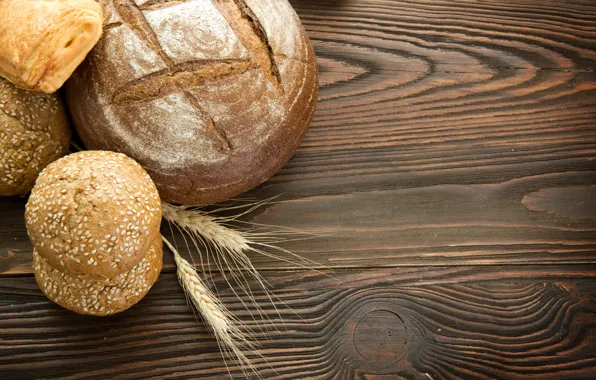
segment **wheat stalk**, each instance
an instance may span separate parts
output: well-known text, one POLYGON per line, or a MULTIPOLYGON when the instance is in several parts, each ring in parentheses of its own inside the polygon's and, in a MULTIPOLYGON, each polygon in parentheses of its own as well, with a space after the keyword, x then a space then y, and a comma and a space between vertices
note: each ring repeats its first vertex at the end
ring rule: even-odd
POLYGON ((285 261, 311 271, 314 267, 321 267, 318 263, 307 259, 275 245, 276 243, 291 240, 285 236, 300 235, 305 235, 305 233, 287 229, 264 232, 262 229, 252 230, 228 227, 229 222, 238 222, 239 217, 269 202, 270 200, 264 201, 236 207, 221 208, 211 212, 205 212, 200 207, 182 206, 175 206, 165 202, 162 203, 163 217, 186 232, 192 237, 196 238, 195 242, 208 242, 218 251, 216 253, 224 254, 238 263, 249 265, 249 267, 243 268, 251 271, 255 270, 245 252, 252 251, 278 260, 285 261), (232 217, 218 216, 214 213, 241 207, 249 209, 232 217), (268 248, 291 255, 292 260, 257 248, 259 246, 268 248))
MULTIPOLYGON (((304 235, 304 233, 288 229, 270 230, 269 225, 266 232, 262 229, 251 230, 228 226, 232 222, 240 223, 237 218, 271 201, 271 199, 259 202, 221 208, 211 212, 206 212, 201 207, 177 206, 162 202, 163 217, 178 228, 187 235, 200 254, 199 244, 207 251, 207 259, 213 261, 234 293, 255 321, 258 328, 264 330, 255 318, 251 309, 246 304, 243 298, 235 291, 237 289, 247 295, 258 314, 270 321, 270 317, 263 310, 254 297, 247 275, 254 278, 268 300, 273 306, 278 317, 282 320, 274 298, 280 303, 286 305, 270 291, 270 285, 256 269, 248 256, 246 252, 253 252, 310 270, 321 265, 313 261, 309 260, 275 245, 280 242, 290 240, 285 236, 304 235), (226 217, 215 214, 223 211, 236 210, 242 208, 246 210, 231 217, 226 217), (290 255, 291 259, 270 252, 276 251, 290 255), (260 247, 270 248, 267 252, 260 247)), ((211 267, 207 262, 207 268, 211 267)), ((203 260, 201 255, 201 265, 203 260)))
POLYGON ((224 218, 219 218, 203 212, 197 209, 194 213, 191 207, 185 206, 176 206, 162 202, 163 217, 167 220, 190 232, 197 232, 211 243, 224 249, 236 252, 250 249, 248 242, 244 236, 238 231, 223 226, 220 222, 224 218))
MULTIPOLYGON (((210 262, 203 263, 202 248, 206 250, 208 260, 212 260, 233 292, 254 320, 256 327, 265 332, 253 314, 255 309, 260 316, 270 321, 269 315, 262 310, 253 293, 247 275, 254 279, 274 309, 283 324, 283 319, 275 303, 286 304, 270 291, 270 285, 255 268, 246 252, 253 252, 311 270, 321 265, 277 246, 280 242, 305 238, 306 233, 286 228, 276 228, 250 223, 258 229, 239 228, 240 217, 265 204, 272 203, 271 199, 252 203, 243 203, 239 205, 235 201, 212 211, 205 211, 203 207, 177 206, 162 202, 163 217, 172 225, 179 229, 189 249, 188 237, 199 255, 202 265, 211 270, 210 262), (245 294, 253 306, 252 311, 239 294, 237 289, 245 294), (220 212, 238 211, 232 216, 222 216, 220 212), (290 259, 271 252, 285 253, 290 259)), ((238 357, 241 364, 247 363, 246 358, 238 355, 235 350, 230 349, 238 357)), ((218 340, 218 330, 213 329, 218 340)), ((254 367, 248 364, 248 368, 254 371, 254 367)), ((276 326, 271 322, 268 326, 276 326)))
POLYGON ((248 340, 248 335, 240 328, 243 326, 241 322, 233 316, 230 312, 205 285, 192 265, 180 255, 178 251, 166 238, 162 236, 163 241, 173 254, 177 267, 177 274, 179 281, 185 292, 195 307, 199 311, 216 338, 220 347, 227 353, 234 355, 240 365, 241 369, 246 375, 249 369, 260 378, 256 368, 248 357, 244 354, 243 350, 254 350, 256 346, 248 340))

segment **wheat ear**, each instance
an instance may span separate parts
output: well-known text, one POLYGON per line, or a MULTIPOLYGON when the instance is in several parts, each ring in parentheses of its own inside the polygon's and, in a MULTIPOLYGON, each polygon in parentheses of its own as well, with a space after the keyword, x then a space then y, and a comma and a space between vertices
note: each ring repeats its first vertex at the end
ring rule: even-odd
MULTIPOLYGON (((240 264, 249 264, 250 260, 243 252, 251 251, 296 265, 309 270, 320 267, 319 263, 307 259, 274 245, 276 243, 291 240, 284 237, 295 234, 300 235, 306 234, 288 229, 267 232, 230 227, 226 224, 233 222, 238 222, 238 217, 263 205, 267 201, 245 205, 249 210, 231 217, 217 216, 212 213, 202 211, 199 207, 181 206, 175 206, 165 202, 162 203, 163 217, 194 237, 200 242, 208 241, 218 252, 228 255, 240 264), (255 248, 259 246, 268 248, 291 255, 292 259, 286 258, 255 248)), ((251 266, 251 271, 255 269, 251 266)))
POLYGON ((250 370, 259 377, 258 372, 256 368, 251 361, 243 352, 243 350, 254 350, 256 345, 248 340, 248 336, 240 328, 241 324, 207 287, 201 279, 193 266, 179 254, 178 250, 164 237, 162 236, 163 241, 173 254, 177 267, 177 274, 179 281, 185 292, 204 319, 216 338, 221 349, 235 357, 240 365, 241 370, 246 374, 250 370))
MULTIPOLYGON (((232 227, 227 225, 231 222, 238 222, 239 216, 243 215, 268 202, 268 200, 239 206, 229 207, 223 210, 245 208, 245 211, 232 217, 219 216, 212 212, 205 212, 200 207, 176 206, 163 202, 162 207, 164 218, 188 235, 200 254, 199 243, 207 250, 209 260, 210 256, 233 292, 252 316, 252 312, 235 290, 236 287, 247 295, 259 314, 269 320, 269 316, 263 312, 262 308, 256 301, 245 273, 255 279, 267 298, 271 302, 281 321, 281 317, 273 298, 283 304, 270 290, 270 285, 255 268, 246 252, 254 252, 275 259, 288 262, 294 265, 310 270, 321 265, 274 245, 287 239, 283 239, 286 235, 305 234, 288 229, 264 232, 262 228, 255 230, 243 229, 236 226, 232 227), (291 255, 292 260, 270 252, 271 250, 285 253, 291 255), (259 248, 259 246, 269 248, 268 252, 259 248), (230 277, 226 272, 232 273, 230 277)), ((262 330, 261 325, 257 323, 258 328, 262 330)))

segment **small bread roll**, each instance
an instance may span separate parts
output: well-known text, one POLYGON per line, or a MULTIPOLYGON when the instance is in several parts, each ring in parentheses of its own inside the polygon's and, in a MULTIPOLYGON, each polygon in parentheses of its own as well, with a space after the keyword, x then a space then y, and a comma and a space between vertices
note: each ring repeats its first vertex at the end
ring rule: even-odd
POLYGON ((126 310, 140 301, 146 294, 159 276, 162 266, 162 243, 161 239, 154 241, 145 257, 130 270, 112 278, 98 279, 90 276, 66 274, 54 268, 34 250, 33 255, 33 264, 36 281, 39 287, 49 299, 65 308, 79 313, 102 316, 111 315, 126 310))
POLYGON ((139 301, 155 281, 161 269, 162 245, 160 226, 162 213, 160 200, 156 187, 146 172, 133 160, 122 154, 102 151, 84 151, 67 156, 49 165, 40 175, 32 191, 26 207, 25 218, 28 232, 34 248, 34 269, 39 286, 50 299, 64 307, 83 314, 106 315, 119 312, 139 301), (117 299, 113 300, 113 295, 105 292, 117 292, 117 299))
POLYGON ((49 93, 57 91, 73 72, 100 38, 102 30, 103 17, 100 5, 94 0, 1 0, 0 5, 0 75, 22 88, 34 91, 49 93))
POLYGON ((0 78, 0 196, 9 196, 26 194, 31 190, 39 173, 49 164, 67 153, 71 138, 71 132, 68 120, 62 102, 57 94, 51 95, 40 94, 18 89, 12 84, 5 80, 0 78))

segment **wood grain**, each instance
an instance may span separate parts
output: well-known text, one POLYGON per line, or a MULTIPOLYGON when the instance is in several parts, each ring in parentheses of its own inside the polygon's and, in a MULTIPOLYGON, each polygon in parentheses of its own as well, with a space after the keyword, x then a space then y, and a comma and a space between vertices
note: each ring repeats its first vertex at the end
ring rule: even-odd
MULTIPOLYGON (((311 272, 277 273, 266 276, 275 286, 276 292, 296 313, 280 308, 285 325, 281 325, 277 314, 261 293, 257 295, 268 316, 280 330, 267 333, 269 340, 262 340, 261 354, 267 357, 269 366, 252 353, 264 378, 285 379, 305 378, 320 379, 374 378, 379 379, 428 379, 427 372, 432 378, 519 379, 530 377, 544 379, 584 379, 595 372, 596 326, 594 319, 596 289, 593 280, 596 270, 594 265, 581 268, 545 266, 502 268, 449 267, 344 271, 334 273, 334 279, 311 272)), ((0 278, 0 370, 4 378, 15 379, 40 378, 82 379, 99 378, 222 378, 226 372, 215 342, 202 324, 196 321, 173 274, 164 275, 146 298, 128 312, 108 318, 95 318, 76 315, 53 304, 40 293, 31 277, 0 278)), ((240 318, 253 327, 253 321, 222 283, 218 283, 221 297, 240 318)), ((240 376, 239 369, 231 365, 232 375, 240 376)), ((259 339, 266 339, 265 334, 257 333, 259 339)))
MULTIPOLYGON (((522 178, 497 184, 475 185, 441 185, 366 192, 342 195, 315 196, 286 201, 266 207, 248 216, 246 220, 264 224, 284 226, 324 235, 316 238, 285 243, 283 247, 330 268, 429 265, 475 265, 537 263, 593 263, 596 246, 596 219, 571 217, 564 212, 554 213, 527 206, 541 188, 558 188, 567 184, 588 185, 593 179, 584 173, 570 172, 522 178)), ((3 251, 0 263, 0 271, 13 274, 31 272, 31 257, 24 228, 12 225, 11 244, 3 251)), ((297 266, 254 254, 250 256, 260 269, 293 268, 297 266)), ((569 191, 549 191, 549 204, 564 208, 571 213, 569 191)), ((593 198, 592 186, 575 186, 572 195, 580 201, 593 198)), ((20 215, 22 206, 11 203, 7 207, 15 219, 20 215)), ((176 236, 180 249, 186 251, 183 238, 176 236)), ((165 268, 174 268, 174 262, 168 257, 165 263, 165 268)), ((584 213, 594 213, 588 204, 581 207, 584 213)), ((170 229, 164 225, 163 232, 169 237, 170 229)))
MULTIPOLYGON (((527 209, 522 202, 527 195, 550 187, 577 186, 580 193, 596 182, 596 125, 596 80, 595 7, 588 3, 540 3, 512 4, 428 1, 408 2, 370 1, 294 1, 316 49, 321 73, 322 90, 314 123, 293 160, 277 175, 250 195, 260 199, 281 194, 288 201, 249 216, 248 220, 330 234, 328 238, 286 244, 287 248, 330 267, 558 262, 587 263, 596 245, 595 221, 574 220, 557 213, 543 213, 527 209)), ((0 231, 0 244, 3 248, 0 273, 30 273, 29 256, 23 225, 18 223, 23 204, 0 199, 0 209, 6 211, 5 223, 12 225, 0 231)), ((254 257, 255 262, 266 268, 292 268, 280 262, 254 257)), ((551 202, 564 202, 563 194, 555 195, 551 202)))
MULTIPOLYGON (((592 1, 568 1, 292 0, 316 49, 320 73, 321 93, 313 124, 291 162, 273 178, 245 196, 260 199, 281 195, 277 202, 246 215, 244 221, 285 226, 321 235, 317 238, 284 243, 283 247, 333 269, 333 279, 314 272, 295 271, 297 266, 252 254, 251 259, 275 286, 275 291, 297 314, 290 313, 278 303, 285 326, 261 293, 258 298, 274 328, 260 350, 270 365, 253 355, 264 378, 365 379, 587 379, 596 377, 596 282, 596 221, 594 204, 596 177, 596 6, 592 1)), ((78 316, 54 306, 38 290, 31 275, 31 252, 23 221, 24 199, 0 199, 0 377, 9 379, 50 378, 224 378, 228 375, 214 339, 193 316, 175 279, 173 262, 166 252, 164 273, 147 298, 128 312, 104 320, 78 316)), ((220 279, 215 280, 224 302, 248 325, 255 324, 220 279)), ((231 365, 233 377, 241 378, 239 369, 231 365)), ((186 256, 182 237, 174 237, 186 256)))
POLYGON ((547 212, 555 215, 559 215, 571 219, 579 220, 588 219, 596 219, 596 184, 588 187, 571 186, 543 189, 525 196, 522 202, 529 210, 547 212))

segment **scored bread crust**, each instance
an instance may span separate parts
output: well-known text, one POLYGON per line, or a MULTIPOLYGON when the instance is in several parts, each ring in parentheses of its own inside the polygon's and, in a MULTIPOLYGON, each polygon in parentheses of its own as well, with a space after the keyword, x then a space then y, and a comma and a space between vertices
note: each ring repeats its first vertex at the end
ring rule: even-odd
POLYGON ((78 313, 101 316, 111 315, 128 309, 143 298, 158 278, 162 268, 162 254, 163 244, 160 237, 153 240, 147 253, 139 262, 128 271, 111 278, 101 279, 86 275, 77 275, 67 274, 53 267, 34 249, 33 258, 34 274, 39 287, 49 299, 61 306, 78 313))
POLYGON ((66 84, 66 96, 75 126, 87 148, 120 151, 135 159, 150 173, 164 201, 190 205, 217 202, 245 192, 268 179, 291 158, 312 118, 318 93, 317 67, 314 52, 298 17, 286 0, 204 0, 147 2, 128 0, 101 0, 106 19, 103 37, 66 84))
POLYGON ((70 125, 61 100, 57 94, 41 94, 23 90, 16 88, 12 83, 0 78, 0 196, 10 196, 26 194, 31 190, 39 173, 49 164, 67 153, 71 139, 70 125))
POLYGON ((40 92, 53 93, 59 89, 89 52, 101 35, 103 17, 100 6, 94 0, 40 0, 34 1, 12 0, 1 0, 0 5, 0 75, 21 88, 40 92))
POLYGON ((83 151, 65 157, 49 165, 40 175, 27 202, 25 216, 27 230, 35 251, 53 267, 71 275, 84 275, 93 278, 111 278, 128 271, 144 257, 154 240, 159 238, 162 212, 160 198, 153 182, 146 172, 133 160, 120 153, 97 151, 83 151))

